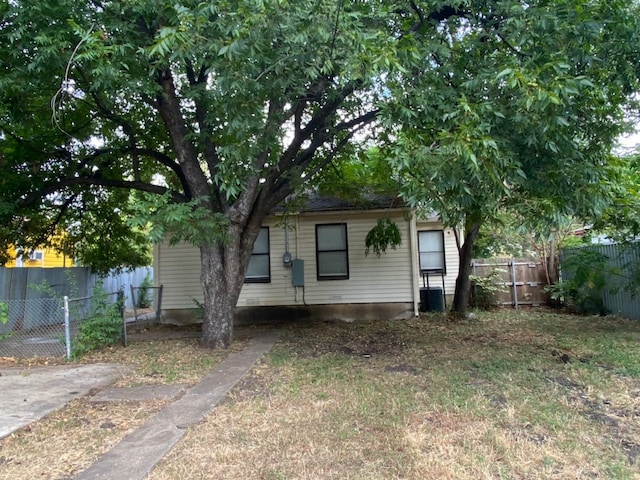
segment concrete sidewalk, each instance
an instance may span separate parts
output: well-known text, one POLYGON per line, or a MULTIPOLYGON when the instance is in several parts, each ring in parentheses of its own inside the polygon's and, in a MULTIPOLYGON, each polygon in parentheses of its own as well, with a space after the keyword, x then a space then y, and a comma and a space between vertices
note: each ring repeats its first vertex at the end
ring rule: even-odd
POLYGON ((280 332, 273 330, 256 331, 247 348, 240 352, 232 354, 196 385, 186 390, 183 396, 160 411, 144 425, 126 437, 111 450, 98 459, 95 463, 76 477, 77 480, 115 479, 142 480, 185 434, 188 427, 202 420, 255 363, 263 355, 270 350, 276 341, 280 332))
POLYGON ((108 364, 95 364, 76 366, 70 365, 33 368, 0 368, 0 439, 60 408, 72 400, 86 394, 94 388, 101 389, 111 384, 122 376, 124 367, 120 365, 108 364))

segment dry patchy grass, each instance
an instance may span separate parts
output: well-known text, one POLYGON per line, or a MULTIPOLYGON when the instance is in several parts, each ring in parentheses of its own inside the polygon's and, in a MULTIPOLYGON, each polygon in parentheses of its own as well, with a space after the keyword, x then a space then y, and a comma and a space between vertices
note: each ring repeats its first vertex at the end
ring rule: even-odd
MULTIPOLYGON (((203 422, 195 426, 150 475, 150 480, 233 479, 494 479, 640 479, 640 323, 607 318, 569 316, 547 311, 481 313, 476 320, 451 322, 441 315, 407 321, 304 324, 284 327, 281 339, 267 356, 255 366, 203 422)), ((80 400, 0 444, 0 478, 24 479, 37 477, 62 480, 77 472, 161 407, 160 403, 92 406, 80 400)), ((220 354, 199 350, 194 339, 182 338, 170 341, 155 339, 124 349, 107 350, 92 357, 91 361, 116 361, 135 366, 131 375, 121 381, 121 385, 176 382, 192 383, 221 359, 220 354)))
MULTIPOLYGON (((110 403, 90 403, 87 398, 79 398, 58 411, 0 441, 0 479, 29 480, 34 478, 64 480, 69 479, 89 466, 101 455, 114 446, 129 433, 142 425, 165 405, 167 401, 126 401, 110 403)), ((194 331, 161 326, 151 328, 132 336, 129 347, 116 346, 93 352, 74 363, 118 363, 128 367, 114 386, 121 387, 158 384, 179 383, 189 385, 195 384, 219 362, 229 354, 245 347, 247 340, 239 339, 229 351, 214 352, 200 348, 194 331)), ((6 358, 5 365, 19 365, 25 368, 30 366, 61 363, 55 359, 32 361, 17 361, 6 358)))
POLYGON ((131 432, 142 425, 167 403, 159 401, 135 402, 124 402, 104 404, 93 404, 79 398, 62 409, 0 441, 0 479, 13 480, 50 479, 67 480, 86 468, 131 432))
POLYGON ((477 321, 448 322, 440 316, 415 321, 338 323, 290 327, 271 352, 200 425, 196 426, 151 474, 150 480, 189 479, 466 479, 489 478, 527 479, 640 478, 640 375, 640 324, 605 318, 579 318, 548 312, 497 312, 481 315, 477 321))

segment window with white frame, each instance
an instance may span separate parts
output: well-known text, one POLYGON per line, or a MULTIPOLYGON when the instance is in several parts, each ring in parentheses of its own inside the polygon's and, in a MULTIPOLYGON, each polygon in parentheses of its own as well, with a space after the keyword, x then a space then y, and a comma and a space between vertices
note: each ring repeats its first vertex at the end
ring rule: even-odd
POLYGON ((343 223, 331 224, 316 225, 316 248, 317 276, 318 280, 340 280, 349 278, 347 231, 347 226, 343 223))
POLYGON ((270 259, 269 236, 269 227, 262 227, 254 245, 251 257, 245 278, 245 283, 270 283, 270 259))
POLYGON ((438 272, 446 273, 446 267, 444 245, 444 232, 441 230, 434 230, 430 231, 419 231, 418 234, 419 259, 420 269, 423 272, 438 272))
POLYGON ((31 261, 43 261, 44 256, 44 252, 40 250, 33 250, 29 255, 28 259, 31 261))

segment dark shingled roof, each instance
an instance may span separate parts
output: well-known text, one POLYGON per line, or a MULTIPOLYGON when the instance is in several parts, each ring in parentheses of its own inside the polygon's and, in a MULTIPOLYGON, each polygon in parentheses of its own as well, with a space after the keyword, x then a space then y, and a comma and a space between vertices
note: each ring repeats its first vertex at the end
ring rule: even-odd
MULTIPOLYGON (((345 199, 336 197, 322 196, 315 194, 308 194, 308 195, 296 198, 293 202, 296 206, 295 210, 302 212, 348 211, 367 210, 375 210, 397 208, 402 208, 407 207, 405 203, 400 197, 382 194, 363 194, 359 199, 345 199)), ((273 213, 278 213, 284 211, 284 206, 279 206, 274 209, 273 213)))

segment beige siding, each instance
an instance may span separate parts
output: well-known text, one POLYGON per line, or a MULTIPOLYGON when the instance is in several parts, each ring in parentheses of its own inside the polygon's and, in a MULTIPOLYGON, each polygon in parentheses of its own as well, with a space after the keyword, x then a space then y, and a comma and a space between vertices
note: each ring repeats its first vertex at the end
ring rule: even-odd
POLYGON ((306 214, 290 221, 292 227, 289 232, 290 251, 293 257, 304 260, 305 289, 292 287, 292 269, 283 265, 282 256, 285 251, 284 229, 271 227, 271 268, 272 282, 268 284, 245 284, 237 306, 324 304, 394 302, 412 302, 410 258, 408 237, 409 233, 408 223, 401 214, 396 214, 395 219, 401 229, 403 237, 402 245, 395 250, 390 250, 379 258, 372 253, 365 257, 365 236, 375 224, 380 215, 346 212, 338 214, 306 214), (317 280, 315 230, 316 224, 347 223, 349 271, 349 280, 317 280))
POLYGON ((197 307, 194 299, 201 302, 203 297, 200 283, 200 255, 198 249, 190 245, 182 243, 171 247, 167 241, 156 245, 154 252, 154 281, 156 286, 163 285, 162 309, 188 309, 197 307))
MULTIPOLYGON (((268 219, 262 226, 269 227, 270 267, 271 283, 248 283, 244 285, 237 306, 246 306, 285 305, 294 304, 295 289, 292 285, 291 274, 291 268, 283 266, 283 255, 285 251, 286 237, 282 218, 268 219)), ((289 250, 293 255, 295 242, 295 230, 290 227, 288 232, 289 242, 289 250)), ((295 222, 290 219, 287 224, 295 222)))
MULTIPOLYGON (((281 218, 272 218, 264 224, 269 227, 270 241, 270 263, 271 283, 245 283, 238 302, 238 306, 269 306, 302 305, 304 300, 308 305, 364 303, 413 302, 413 292, 412 255, 410 241, 410 225, 401 211, 391 214, 402 232, 402 244, 395 250, 389 250, 379 258, 372 253, 365 257, 365 237, 380 217, 389 213, 340 212, 336 213, 312 213, 289 217, 288 243, 291 256, 304 260, 304 272, 305 284, 303 301, 303 288, 292 287, 292 269, 283 265, 282 257, 286 250, 285 232, 281 218), (316 271, 315 224, 347 223, 349 279, 318 281, 316 271)), ((156 283, 164 285, 163 309, 176 309, 191 308, 195 306, 194 299, 202 302, 202 294, 199 282, 200 274, 200 259, 198 249, 184 244, 173 246, 163 243, 156 246, 155 263, 156 283)), ((446 231, 445 236, 445 251, 447 258, 447 293, 452 293, 457 269, 457 252, 452 231, 446 231)), ((435 222, 418 222, 417 230, 439 229, 439 224, 435 222)))

